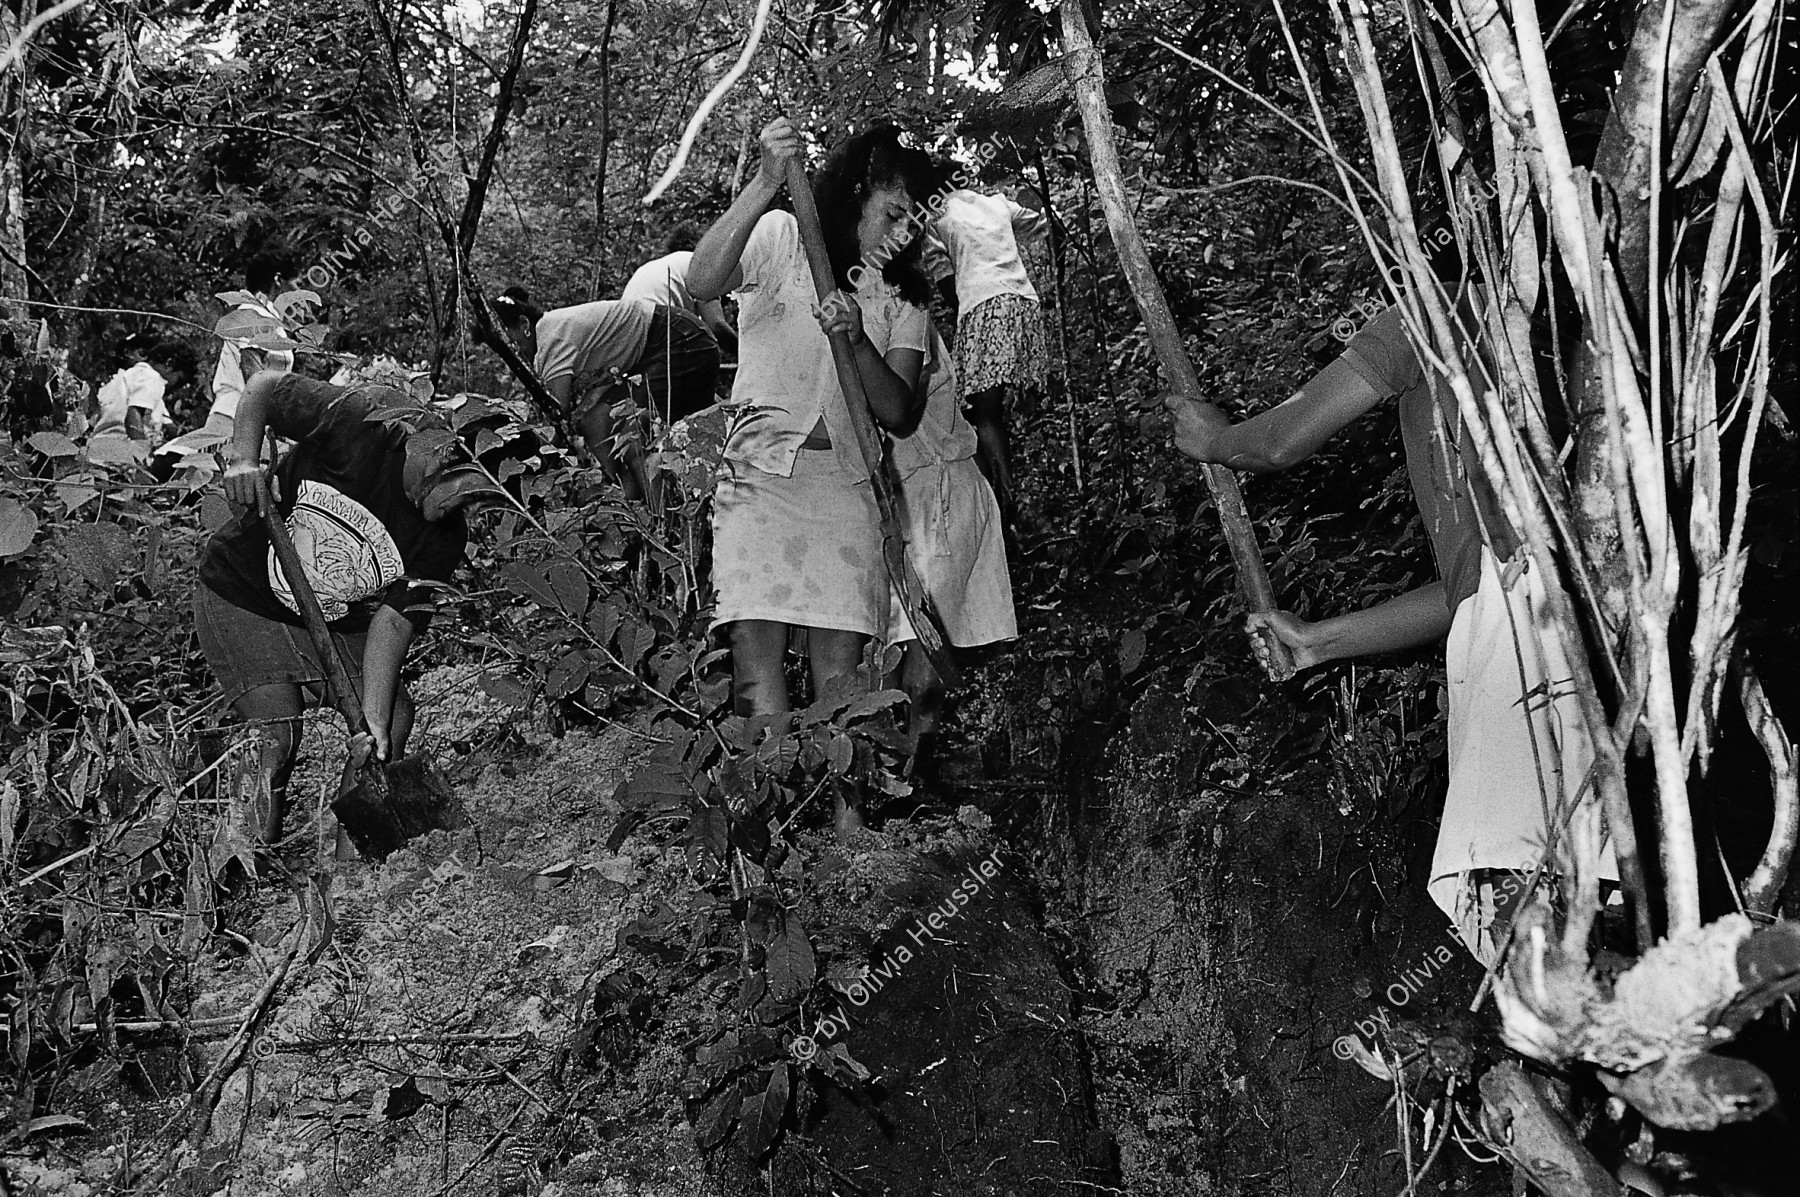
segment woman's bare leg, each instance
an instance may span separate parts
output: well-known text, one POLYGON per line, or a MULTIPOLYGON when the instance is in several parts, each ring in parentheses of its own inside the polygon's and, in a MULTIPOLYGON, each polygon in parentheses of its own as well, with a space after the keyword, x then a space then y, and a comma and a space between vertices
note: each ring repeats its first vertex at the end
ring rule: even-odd
POLYGON ((267 804, 260 809, 249 812, 253 826, 249 830, 258 846, 268 846, 278 841, 285 808, 288 783, 303 731, 299 719, 305 706, 300 686, 289 683, 277 683, 249 689, 233 702, 232 709, 239 719, 253 727, 258 741, 259 791, 267 795, 267 804))
POLYGON ((945 693, 942 679, 917 640, 907 643, 899 671, 899 685, 909 696, 908 734, 913 746, 913 767, 916 772, 923 757, 927 755, 936 733, 942 711, 945 693))
POLYGON ((968 401, 978 440, 978 461, 994 490, 1006 522, 1010 524, 1013 518, 1013 495, 1010 471, 1010 452, 1005 409, 1005 387, 994 387, 969 396, 968 401))
MULTIPOLYGON (((815 695, 823 693, 827 684, 835 678, 853 673, 860 663, 869 638, 866 634, 828 629, 808 628, 808 652, 810 671, 815 695)), ((840 834, 866 826, 860 795, 852 793, 847 797, 841 789, 834 797, 834 820, 840 834)))
POLYGON ((737 714, 747 716, 783 713, 791 709, 783 665, 789 634, 789 624, 765 620, 739 620, 730 624, 729 636, 732 653, 732 674, 734 709, 737 714))

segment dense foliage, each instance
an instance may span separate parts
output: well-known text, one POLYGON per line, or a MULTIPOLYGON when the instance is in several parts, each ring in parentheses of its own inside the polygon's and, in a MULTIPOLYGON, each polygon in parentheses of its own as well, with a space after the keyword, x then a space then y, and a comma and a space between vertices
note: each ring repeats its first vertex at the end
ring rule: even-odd
MULTIPOLYGON (((117 365, 125 335, 179 336, 210 362, 217 302, 256 253, 274 249, 319 301, 302 365, 316 374, 381 354, 432 380, 418 389, 515 400, 520 386, 470 333, 464 271, 488 292, 520 282, 545 306, 611 294, 678 222, 715 217, 754 166, 756 126, 784 110, 819 144, 874 118, 893 119, 943 147, 996 135, 1004 149, 993 178, 1035 188, 1053 219, 1052 239, 1033 259, 1063 376, 1016 419, 1026 515, 1038 529, 1014 572, 1025 636, 1013 652, 986 662, 964 706, 963 747, 1044 777, 1095 770, 1080 748, 1156 687, 1180 690, 1195 721, 1254 706, 1226 555, 1199 478, 1166 446, 1156 415, 1163 385, 1115 261, 1073 121, 958 126, 990 84, 1043 63, 1055 29, 1039 5, 798 5, 701 134, 689 170, 655 209, 639 203, 701 95, 737 54, 743 5, 616 0, 544 8, 395 5, 379 26, 364 7, 311 3, 76 11, 31 47, 14 158, 23 165, 30 316, 47 318, 60 350, 58 401, 76 407, 117 365), (1030 703, 1033 742, 999 746, 991 710, 1030 703)), ((840 692, 814 696, 792 725, 729 716, 721 653, 707 637, 706 506, 717 421, 658 446, 681 485, 661 512, 622 503, 594 470, 557 460, 518 507, 487 522, 422 658, 482 660, 488 693, 560 728, 623 720, 662 740, 617 795, 627 815, 616 832, 673 835, 686 851, 698 897, 622 931, 621 951, 654 982, 598 994, 593 1010, 679 990, 705 994, 710 1030, 690 1051, 692 1111, 703 1145, 768 1149, 804 1072, 853 1088, 865 1080, 851 1043, 803 1056, 804 1008, 856 962, 795 914, 807 859, 798 842, 838 787, 863 786, 903 809, 912 799, 881 661, 840 692)), ((11 1098, 23 1110, 116 1041, 111 1023, 178 1017, 190 992, 181 970, 228 920, 209 872, 235 850, 175 797, 204 786, 203 731, 219 722, 184 614, 200 545, 225 514, 201 465, 157 486, 132 456, 109 456, 45 426, 0 447, 0 660, 13 722, 0 742, 0 869, 21 888, 0 935, 12 1021, 11 1098), (73 893, 104 913, 65 918, 73 893)), ((1298 107, 1279 25, 1263 6, 1107 5, 1135 212, 1211 398, 1239 414, 1283 400, 1386 300, 1370 258, 1329 196, 1330 168, 1277 117, 1163 51, 1158 37, 1215 63, 1284 110, 1298 107)), ((1392 421, 1378 413, 1298 470, 1246 487, 1279 597, 1313 617, 1368 605, 1431 577, 1392 421)), ((1331 798, 1363 819, 1370 925, 1405 851, 1396 838, 1441 785, 1440 663, 1429 653, 1318 672, 1273 706, 1272 752, 1334 762, 1331 798)), ((1791 470, 1758 493, 1748 621, 1764 644, 1792 653, 1795 502, 1791 470)), ((1323 10, 1289 9, 1333 120, 1354 128, 1353 100, 1335 66, 1323 10)), ((1591 63, 1618 40, 1605 6, 1564 44, 1591 63)), ((1570 104, 1594 104, 1596 84, 1567 73, 1570 104)), ((190 393, 176 411, 194 423, 205 404, 190 393)), ((1792 354, 1777 380, 1792 411, 1792 354)))

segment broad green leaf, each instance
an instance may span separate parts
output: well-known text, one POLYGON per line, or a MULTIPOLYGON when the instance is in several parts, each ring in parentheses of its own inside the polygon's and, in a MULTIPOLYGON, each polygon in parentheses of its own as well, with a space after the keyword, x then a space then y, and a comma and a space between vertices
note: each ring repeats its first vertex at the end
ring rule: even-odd
POLYGON ((778 1061, 773 1065, 765 1091, 747 1098, 740 1107, 739 1120, 741 1124, 740 1147, 750 1159, 760 1159, 772 1146, 788 1107, 790 1095, 788 1065, 778 1061))
POLYGON ((261 312, 252 309, 238 308, 221 316, 214 326, 214 334, 227 340, 256 341, 284 335, 284 330, 280 322, 261 312))
POLYGON ((904 691, 895 689, 878 691, 864 695, 851 704, 844 712, 843 721, 849 723, 906 703, 909 699, 904 691))
POLYGON ((690 820, 684 837, 691 865, 696 873, 711 873, 726 862, 728 851, 728 820, 725 810, 716 806, 706 806, 695 812, 690 820))
POLYGON ((490 696, 515 707, 523 707, 529 700, 529 689, 513 675, 491 671, 483 674, 478 681, 479 687, 490 696))
POLYGON ((546 689, 552 698, 564 698, 578 690, 584 685, 593 666, 584 653, 571 652, 564 655, 551 670, 546 680, 546 689))
POLYGON ((573 619, 579 620, 586 612, 589 596, 589 587, 587 579, 580 567, 572 562, 562 561, 551 564, 545 573, 556 597, 556 605, 573 619))
POLYGON ((620 657, 627 667, 635 669, 655 642, 655 634, 653 630, 641 623, 632 622, 621 628, 618 634, 619 650, 620 657))
POLYGON ((517 594, 535 601, 547 608, 554 609, 558 607, 557 593, 540 567, 523 563, 514 562, 503 566, 502 578, 508 588, 517 594))
POLYGON ((34 434, 28 440, 28 444, 39 452, 53 458, 76 456, 80 453, 79 447, 65 435, 52 431, 45 431, 34 434))
POLYGON ((727 1085, 713 1100, 709 1102, 695 1122, 696 1143, 703 1150, 711 1150, 719 1146, 725 1140, 737 1118, 743 1100, 743 1089, 737 1081, 727 1085))
POLYGON ((39 522, 37 514, 10 497, 0 497, 0 558, 16 556, 30 548, 38 530, 39 522))
POLYGON ((769 977, 770 994, 777 1002, 792 1002, 810 990, 817 977, 815 957, 809 940, 798 918, 790 913, 784 913, 774 940, 767 948, 765 968, 769 977))
POLYGON ((1122 675, 1128 676, 1135 672, 1142 663, 1147 649, 1147 638, 1141 630, 1133 629, 1126 633, 1121 642, 1119 650, 1119 662, 1122 675))

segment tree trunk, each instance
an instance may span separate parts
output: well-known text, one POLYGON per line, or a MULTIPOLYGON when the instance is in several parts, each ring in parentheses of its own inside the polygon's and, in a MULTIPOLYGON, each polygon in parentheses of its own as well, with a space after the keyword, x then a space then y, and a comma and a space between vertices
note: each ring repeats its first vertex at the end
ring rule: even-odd
MULTIPOLYGON (((1726 31, 1736 5, 1726 0, 1653 0, 1641 10, 1592 169, 1602 185, 1603 226, 1612 232, 1617 274, 1634 322, 1642 328, 1651 310, 1650 279, 1657 274, 1652 249, 1664 235, 1666 222, 1652 200, 1670 143, 1689 106, 1697 79, 1726 31)), ((1627 481, 1610 476, 1604 376, 1610 364, 1599 355, 1593 337, 1583 337, 1577 351, 1573 382, 1576 512, 1582 541, 1595 566, 1603 594, 1603 614, 1615 637, 1625 615, 1630 587, 1614 497, 1627 481)))
POLYGON ((611 139, 610 47, 616 20, 617 0, 608 0, 600 47, 599 86, 600 106, 599 145, 596 157, 594 196, 596 220, 596 249, 594 272, 590 289, 590 298, 599 299, 602 286, 602 263, 605 254, 608 225, 606 206, 606 189, 611 139))
MULTIPOLYGON (((1062 0, 1062 24, 1067 70, 1087 135, 1095 180, 1123 272, 1142 312, 1149 337, 1167 380, 1186 398, 1199 400, 1202 388, 1131 215, 1114 141, 1100 53, 1093 41, 1078 0, 1062 0)), ((1204 468, 1205 480, 1219 512, 1223 534, 1233 557, 1241 594, 1251 612, 1275 610, 1273 591, 1236 480, 1230 469, 1210 465, 1204 468)), ((1265 638, 1272 676, 1291 677, 1294 668, 1286 648, 1271 636, 1265 638)))
MULTIPOLYGON (((0 167, 0 299, 21 301, 29 297, 25 227, 22 160, 27 116, 25 97, 28 75, 28 58, 22 49, 16 62, 0 76, 0 123, 7 139, 0 167)), ((20 32, 21 21, 11 2, 0 3, 0 46, 11 47, 20 32)), ((23 303, 17 305, 20 317, 27 313, 23 303)))

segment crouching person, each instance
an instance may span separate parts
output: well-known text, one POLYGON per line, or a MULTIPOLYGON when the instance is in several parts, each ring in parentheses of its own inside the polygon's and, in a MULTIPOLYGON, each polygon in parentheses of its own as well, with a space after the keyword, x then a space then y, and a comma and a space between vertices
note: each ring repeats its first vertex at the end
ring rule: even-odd
POLYGON ((366 417, 381 408, 417 406, 399 391, 379 386, 343 388, 296 375, 261 372, 249 382, 238 405, 223 483, 226 496, 240 511, 210 540, 201 563, 193 613, 199 644, 235 715, 258 730, 260 785, 269 802, 252 816, 252 836, 264 847, 279 838, 288 780, 299 743, 301 711, 325 700, 326 671, 275 556, 261 513, 269 493, 259 455, 266 428, 296 445, 273 470, 276 515, 284 521, 361 699, 376 759, 399 759, 413 724, 413 705, 400 680, 400 666, 413 637, 428 622, 426 583, 448 583, 464 552, 468 535, 463 512, 475 504, 505 498, 456 438, 421 437, 405 424, 373 422, 366 417))

